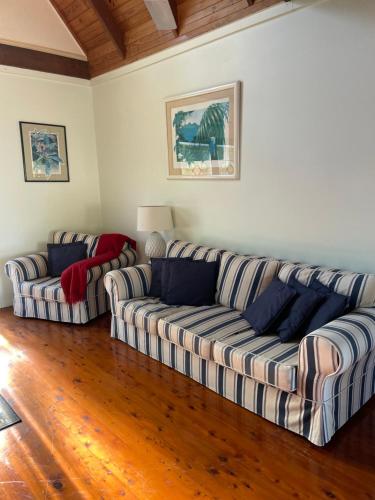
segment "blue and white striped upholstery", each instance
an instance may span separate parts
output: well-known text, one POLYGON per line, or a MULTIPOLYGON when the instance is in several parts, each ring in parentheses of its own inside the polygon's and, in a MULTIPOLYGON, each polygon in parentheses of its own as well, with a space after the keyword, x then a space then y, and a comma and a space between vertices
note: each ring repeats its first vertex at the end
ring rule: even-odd
POLYGON ((48 255, 46 251, 14 259, 7 262, 5 266, 5 271, 8 277, 13 281, 19 283, 27 280, 31 280, 46 277, 48 272, 47 269, 48 255))
POLYGON ((89 234, 72 232, 62 231, 56 231, 53 235, 53 243, 62 244, 76 242, 82 242, 87 244, 87 254, 89 258, 95 256, 96 248, 99 240, 99 236, 89 234))
POLYGON ((242 333, 236 334, 215 343, 213 347, 213 360, 222 365, 231 368, 235 371, 253 378, 261 382, 275 386, 286 391, 292 391, 296 390, 297 384, 297 375, 299 342, 282 343, 277 335, 255 336, 254 330, 249 330, 242 333))
MULTIPOLYGON (((107 271, 133 265, 136 260, 136 252, 126 243, 118 258, 112 260, 102 265, 96 266, 87 271, 87 284, 86 300, 72 305, 66 304, 64 295, 59 278, 52 278, 48 276, 48 254, 44 252, 8 261, 5 266, 6 273, 12 281, 14 293, 14 314, 23 317, 28 317, 78 323, 84 323, 107 311, 110 303, 109 298, 104 287, 103 278, 107 271)), ((55 232, 52 239, 56 243, 67 243, 75 241, 85 241, 88 245, 88 257, 94 256, 99 236, 81 233, 65 232, 55 232)))
POLYGON ((338 392, 331 399, 324 401, 311 401, 303 398, 298 394, 281 390, 268 384, 262 383, 215 362, 200 357, 185 349, 158 336, 152 335, 145 331, 123 321, 119 318, 112 317, 111 336, 124 342, 141 352, 169 366, 228 399, 274 423, 304 437, 319 447, 329 442, 335 432, 347 422, 371 397, 375 391, 375 381, 374 350, 361 361, 361 366, 356 367, 355 377, 347 373, 343 374, 338 392))
POLYGON ((329 287, 335 292, 350 297, 350 308, 359 307, 375 307, 375 274, 364 274, 340 271, 336 269, 330 269, 314 266, 299 264, 288 264, 283 265, 279 273, 280 280, 287 283, 290 279, 294 277, 303 284, 307 285, 315 278, 325 285, 329 287))
MULTIPOLYGON (((98 295, 90 295, 87 300, 71 305, 64 302, 43 300, 37 300, 31 297, 15 296, 14 301, 14 315, 22 317, 35 318, 62 322, 84 324, 97 316, 106 312, 109 308, 109 301, 107 293, 98 295)), ((99 283, 99 281, 94 284, 99 283)))
POLYGON ((20 284, 20 294, 24 297, 28 297, 33 298, 39 300, 56 301, 61 302, 65 302, 65 298, 64 293, 62 289, 59 277, 53 278, 47 276, 47 277, 37 279, 28 281, 25 281, 20 284))
POLYGON ((152 275, 151 270, 151 265, 147 264, 144 264, 119 270, 112 272, 110 272, 105 275, 104 282, 105 287, 110 297, 112 314, 117 314, 117 303, 120 301, 147 296, 151 285, 151 279, 152 275))
POLYGON ((151 268, 147 265, 110 273, 106 286, 111 297, 113 313, 111 335, 175 369, 240 405, 277 424, 305 437, 315 444, 321 446, 327 443, 338 429, 375 394, 375 331, 374 276, 330 270, 304 265, 287 263, 270 258, 238 255, 216 249, 203 248, 186 242, 175 241, 168 244, 167 255, 221 260, 216 305, 172 312, 157 300, 146 297, 151 281, 151 268), (307 335, 300 343, 281 343, 274 335, 255 337, 248 323, 240 317, 240 312, 259 295, 276 274, 285 282, 293 276, 306 285, 315 277, 336 291, 350 297, 351 306, 357 306, 356 310, 307 335), (116 310, 119 300, 133 304, 127 312, 117 316, 116 310))
POLYGON ((188 306, 171 306, 161 303, 159 298, 146 298, 142 299, 137 299, 121 301, 117 303, 116 312, 116 316, 122 319, 126 322, 134 325, 145 330, 154 335, 158 334, 158 320, 176 312, 192 308, 188 306))
POLYGON ((326 400, 337 392, 336 382, 339 376, 354 367, 356 363, 368 355, 371 351, 375 350, 375 308, 360 308, 333 321, 321 328, 307 335, 301 342, 299 354, 299 384, 298 391, 303 397, 313 400, 326 400))
POLYGON ((159 322, 158 332, 160 336, 206 359, 213 359, 212 351, 214 342, 224 338, 232 334, 249 330, 249 323, 241 317, 238 311, 230 309, 220 305, 213 306, 207 306, 195 307, 189 310, 170 315, 159 322))
POLYGON ((166 257, 178 257, 182 258, 191 257, 195 260, 204 260, 208 262, 219 261, 221 255, 224 251, 222 250, 211 248, 204 246, 194 244, 189 242, 177 240, 171 240, 167 242, 166 257))
POLYGON ((251 256, 242 256, 229 252, 224 252, 221 258, 217 289, 216 301, 225 306, 243 311, 264 291, 278 272, 280 267, 280 261, 269 258, 259 258, 251 256))

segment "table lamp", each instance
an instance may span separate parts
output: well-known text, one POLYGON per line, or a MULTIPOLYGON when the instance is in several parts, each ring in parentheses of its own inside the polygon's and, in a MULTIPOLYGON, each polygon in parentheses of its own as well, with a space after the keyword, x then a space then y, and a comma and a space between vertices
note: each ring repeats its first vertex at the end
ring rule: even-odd
POLYGON ((151 232, 146 242, 145 251, 146 256, 150 258, 164 257, 166 250, 166 242, 158 231, 167 231, 173 229, 173 222, 171 210, 170 206, 139 206, 137 213, 137 230, 151 232))

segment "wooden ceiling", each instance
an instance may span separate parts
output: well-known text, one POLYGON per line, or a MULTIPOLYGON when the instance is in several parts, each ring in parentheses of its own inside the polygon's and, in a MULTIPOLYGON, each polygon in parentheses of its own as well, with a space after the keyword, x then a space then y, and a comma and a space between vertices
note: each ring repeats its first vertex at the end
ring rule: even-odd
POLYGON ((86 61, 47 52, 13 45, 0 43, 0 65, 12 66, 89 79, 130 63, 244 17, 286 0, 49 0, 87 57, 86 61))
POLYGON ((49 0, 56 10, 87 56, 90 76, 94 77, 204 33, 251 14, 280 2, 279 0, 152 0, 163 4, 165 9, 170 7, 176 18, 177 29, 159 31, 156 27, 157 20, 152 18, 148 9, 143 0, 49 0))

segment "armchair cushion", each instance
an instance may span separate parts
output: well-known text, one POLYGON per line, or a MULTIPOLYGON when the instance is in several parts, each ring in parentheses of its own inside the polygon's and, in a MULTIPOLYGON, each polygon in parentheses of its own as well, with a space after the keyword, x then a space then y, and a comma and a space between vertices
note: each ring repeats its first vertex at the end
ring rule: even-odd
POLYGON ((74 242, 76 243, 58 244, 47 244, 48 252, 48 274, 52 277, 59 277, 65 269, 76 262, 87 258, 87 253, 88 245, 82 242, 74 242))
POLYGON ((52 301, 64 303, 65 301, 65 297, 61 286, 59 277, 48 277, 39 278, 34 280, 25 281, 20 284, 20 295, 23 297, 29 297, 38 300, 52 301))

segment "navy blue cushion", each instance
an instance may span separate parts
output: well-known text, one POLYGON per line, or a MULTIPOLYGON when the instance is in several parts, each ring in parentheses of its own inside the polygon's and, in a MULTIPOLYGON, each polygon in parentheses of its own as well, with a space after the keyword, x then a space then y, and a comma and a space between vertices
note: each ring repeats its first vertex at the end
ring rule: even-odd
POLYGON ((286 342, 294 338, 300 331, 305 322, 309 320, 314 311, 317 307, 324 299, 324 295, 314 290, 303 285, 292 277, 287 283, 296 291, 296 296, 292 303, 285 310, 280 319, 280 321, 276 328, 276 332, 282 342, 286 342))
POLYGON ((273 323, 277 320, 288 305, 293 299, 297 293, 294 289, 281 281, 277 278, 275 278, 262 294, 240 315, 248 321, 258 336, 264 334, 271 328, 273 323))
POLYGON ((190 260, 185 259, 181 260, 175 260, 168 263, 168 278, 164 302, 169 305, 185 305, 196 306, 211 305, 215 303, 216 286, 218 271, 218 262, 208 262, 201 260, 190 260))
POLYGON ((48 274, 52 277, 59 277, 65 269, 76 262, 87 258, 87 244, 82 242, 73 242, 75 243, 57 244, 47 244, 48 254, 48 274))
POLYGON ((165 289, 168 280, 169 270, 169 262, 179 260, 192 260, 191 256, 184 258, 151 258, 151 264, 152 276, 150 290, 148 295, 152 297, 159 297, 163 300, 163 289, 165 289))
POLYGON ((316 330, 345 313, 348 307, 349 300, 348 297, 331 291, 328 287, 325 286, 316 279, 308 286, 310 288, 323 295, 325 299, 322 303, 316 310, 305 326, 303 334, 305 335, 316 330))

